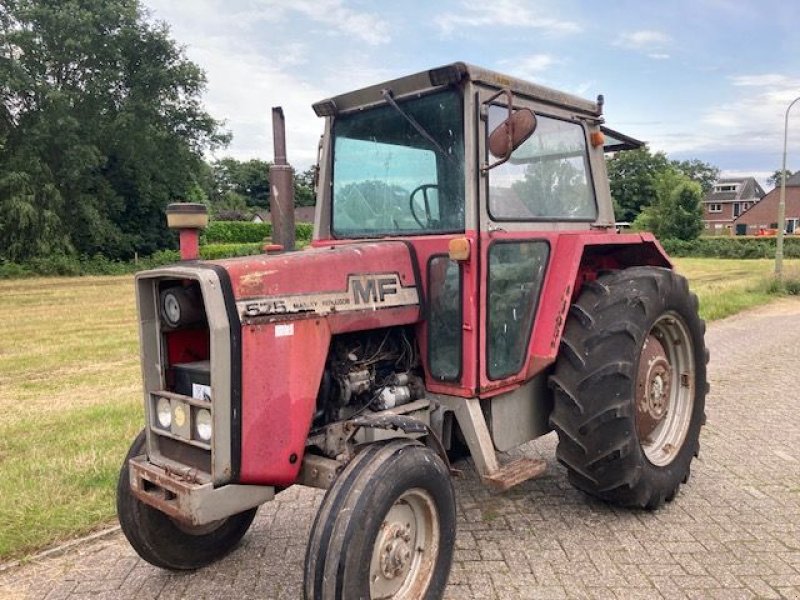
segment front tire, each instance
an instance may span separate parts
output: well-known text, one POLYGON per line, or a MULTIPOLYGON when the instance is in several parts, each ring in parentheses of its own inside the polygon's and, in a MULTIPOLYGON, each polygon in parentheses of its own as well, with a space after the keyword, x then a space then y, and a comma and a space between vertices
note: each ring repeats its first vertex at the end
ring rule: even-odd
POLYGON ((429 448, 413 440, 399 439, 383 444, 373 444, 356 456, 339 476, 327 493, 313 525, 305 560, 305 596, 307 600, 391 599, 396 600, 437 599, 443 595, 452 560, 455 535, 455 498, 449 472, 442 460, 429 448))
POLYGON ((686 279, 666 268, 635 267, 600 276, 596 281, 586 283, 578 300, 571 308, 554 374, 550 381, 556 397, 550 421, 559 436, 557 458, 567 469, 570 483, 585 492, 618 505, 654 508, 674 498, 681 483, 688 481, 691 461, 699 453, 699 434, 704 421, 707 353, 704 342, 705 323, 699 318, 697 297, 689 292, 686 279))
POLYGON ((143 430, 133 442, 120 472, 117 489, 117 512, 122 531, 138 555, 149 563, 161 568, 173 570, 191 570, 205 566, 228 554, 239 542, 249 528, 257 512, 257 508, 247 510, 210 525, 194 527, 180 524, 156 509, 139 501, 131 492, 129 474, 129 459, 145 453, 145 434, 143 430))

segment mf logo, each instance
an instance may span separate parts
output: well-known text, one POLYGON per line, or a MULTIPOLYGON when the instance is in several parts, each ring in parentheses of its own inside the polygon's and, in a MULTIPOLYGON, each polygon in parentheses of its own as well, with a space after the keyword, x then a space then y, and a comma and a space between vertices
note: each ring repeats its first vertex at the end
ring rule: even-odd
POLYGON ((396 277, 384 277, 352 278, 351 285, 353 296, 354 305, 386 302, 387 296, 392 296, 398 294, 398 288, 396 277))

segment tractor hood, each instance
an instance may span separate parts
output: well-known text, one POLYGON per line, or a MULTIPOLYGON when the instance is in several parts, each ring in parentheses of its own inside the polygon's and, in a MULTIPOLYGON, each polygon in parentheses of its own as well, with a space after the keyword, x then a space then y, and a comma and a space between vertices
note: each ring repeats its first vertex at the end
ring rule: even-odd
MULTIPOLYGON (((284 254, 252 256, 219 261, 213 263, 224 268, 229 275, 238 314, 242 322, 259 322, 264 320, 313 318, 321 316, 337 316, 355 318, 368 316, 371 326, 376 326, 377 313, 399 308, 405 316, 401 320, 406 323, 418 320, 421 294, 413 251, 406 243, 399 241, 385 241, 331 246, 284 254)), ((399 324, 396 319, 391 318, 384 325, 399 324)))

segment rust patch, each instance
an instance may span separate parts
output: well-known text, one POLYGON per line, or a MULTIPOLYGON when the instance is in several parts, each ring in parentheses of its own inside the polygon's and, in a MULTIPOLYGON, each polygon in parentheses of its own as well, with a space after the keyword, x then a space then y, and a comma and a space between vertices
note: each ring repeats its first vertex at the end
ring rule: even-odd
POLYGON ((239 285, 243 295, 254 294, 261 290, 262 282, 263 278, 276 273, 278 271, 273 269, 272 270, 258 271, 253 272, 242 275, 239 279, 239 285))

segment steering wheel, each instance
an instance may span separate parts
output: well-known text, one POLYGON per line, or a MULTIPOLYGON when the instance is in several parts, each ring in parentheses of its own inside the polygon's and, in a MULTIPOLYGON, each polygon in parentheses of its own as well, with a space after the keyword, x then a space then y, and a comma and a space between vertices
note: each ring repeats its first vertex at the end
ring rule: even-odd
POLYGON ((409 200, 410 210, 412 216, 422 229, 427 229, 432 220, 428 195, 428 191, 431 189, 438 189, 439 188, 438 184, 422 184, 413 190, 410 194, 409 200), (422 192, 424 204, 426 222, 424 224, 416 213, 415 206, 415 196, 420 192, 422 192))

